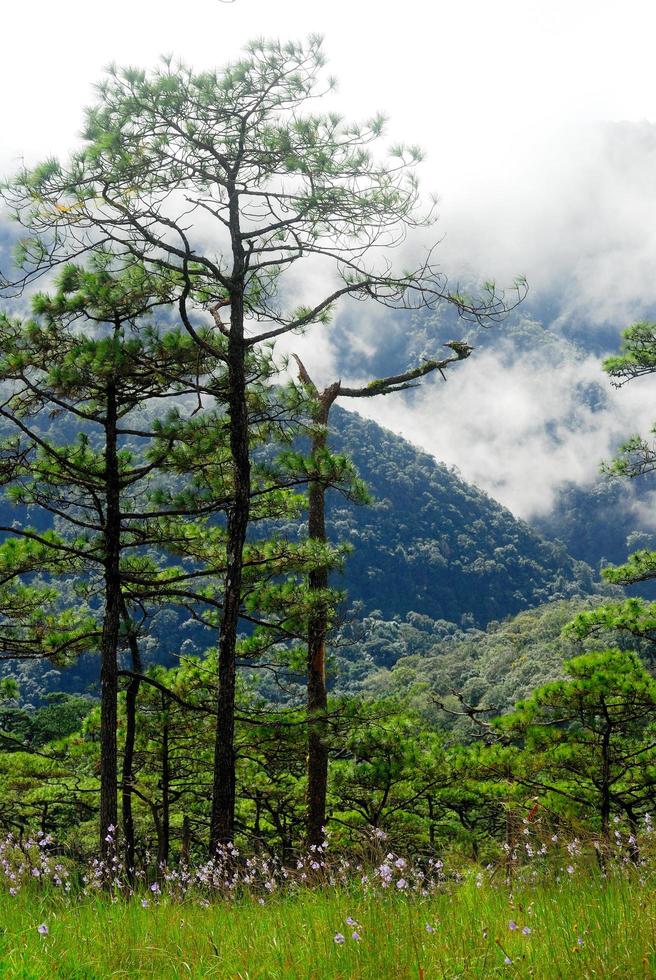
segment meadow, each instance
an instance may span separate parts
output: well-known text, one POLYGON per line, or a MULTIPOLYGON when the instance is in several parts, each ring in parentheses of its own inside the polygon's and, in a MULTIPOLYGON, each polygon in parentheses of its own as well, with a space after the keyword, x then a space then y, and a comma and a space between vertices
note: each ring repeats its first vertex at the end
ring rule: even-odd
POLYGON ((103 894, 89 896, 27 886, 14 896, 4 893, 0 899, 1 944, 0 975, 4 978, 60 977, 75 980, 110 977, 274 978, 278 980, 293 978, 440 978, 504 976, 540 978, 599 977, 650 977, 656 974, 656 887, 636 874, 612 874, 607 877, 577 870, 576 875, 512 888, 473 876, 426 897, 391 890, 384 894, 357 887, 326 887, 263 899, 252 896, 210 902, 191 898, 180 901, 148 892, 149 898, 116 899, 103 894))

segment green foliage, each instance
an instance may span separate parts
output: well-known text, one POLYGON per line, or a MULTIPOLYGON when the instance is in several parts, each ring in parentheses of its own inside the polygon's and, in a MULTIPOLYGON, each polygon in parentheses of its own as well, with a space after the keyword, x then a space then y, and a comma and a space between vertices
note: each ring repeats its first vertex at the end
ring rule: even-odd
POLYGON ((656 369, 656 325, 650 322, 640 321, 623 331, 619 354, 608 356, 603 362, 603 368, 618 386, 642 375, 653 373, 656 369))
POLYGON ((656 683, 635 653, 611 649, 583 654, 564 663, 567 678, 540 687, 527 700, 519 702, 515 710, 497 720, 494 727, 505 743, 517 746, 517 750, 491 748, 490 769, 512 782, 545 795, 546 805, 558 811, 584 816, 595 813, 600 822, 602 834, 608 836, 610 814, 624 814, 635 828, 639 814, 653 804, 656 781, 656 746, 653 719, 656 706, 656 683))
MULTIPOLYGON (((578 638, 562 631, 576 614, 597 610, 600 600, 555 601, 498 623, 492 623, 485 632, 477 629, 461 630, 453 624, 414 615, 406 619, 388 622, 371 617, 364 620, 364 638, 356 624, 352 629, 349 645, 339 651, 343 690, 359 691, 374 697, 389 695, 408 698, 430 723, 454 731, 459 739, 468 740, 479 730, 452 692, 457 692, 466 704, 476 708, 484 719, 511 709, 518 700, 529 696, 535 687, 563 676, 563 663, 579 650, 578 638)), ((617 642, 617 634, 612 634, 612 642, 617 642)))
POLYGON ((646 660, 651 660, 653 656, 652 645, 656 639, 656 605, 632 597, 621 602, 600 604, 589 610, 579 612, 565 628, 565 634, 583 640, 590 638, 606 637, 610 635, 623 635, 633 638, 632 646, 636 646, 635 640, 643 640, 648 642, 640 644, 640 650, 646 660))

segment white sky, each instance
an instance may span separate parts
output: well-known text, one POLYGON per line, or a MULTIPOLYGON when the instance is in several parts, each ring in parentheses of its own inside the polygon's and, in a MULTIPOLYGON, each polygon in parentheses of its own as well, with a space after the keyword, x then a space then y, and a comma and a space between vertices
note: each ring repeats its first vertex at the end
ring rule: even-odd
POLYGON ((552 0, 548 3, 531 0, 464 0, 443 4, 408 0, 403 3, 367 0, 333 0, 321 2, 290 0, 237 0, 229 5, 216 0, 198 0, 185 6, 169 0, 115 0, 110 4, 90 3, 86 0, 25 0, 18 4, 3 4, 0 82, 3 95, 4 163, 12 154, 65 150, 78 128, 80 104, 88 101, 91 86, 109 61, 148 66, 163 52, 172 52, 198 67, 224 63, 252 36, 304 37, 310 30, 324 34, 332 68, 339 78, 344 104, 350 109, 381 108, 403 124, 403 131, 431 149, 436 175, 448 181, 478 170, 489 152, 513 156, 507 139, 528 123, 550 126, 570 120, 654 118, 653 48, 656 8, 647 0, 552 0), (464 173, 461 165, 474 153, 464 173))
POLYGON ((299 38, 312 31, 324 34, 331 67, 339 79, 345 109, 381 109, 390 114, 409 139, 422 142, 432 153, 431 168, 442 190, 484 168, 486 157, 497 155, 513 160, 512 138, 524 130, 592 120, 637 120, 654 117, 653 52, 656 7, 646 0, 590 0, 462 0, 446 3, 334 0, 315 2, 292 0, 236 0, 231 5, 215 0, 196 0, 186 6, 169 0, 115 0, 109 5, 84 0, 25 0, 18 4, 3 4, 0 83, 2 95, 3 165, 20 151, 30 154, 66 150, 78 129, 81 105, 89 100, 90 88, 108 62, 151 65, 161 53, 171 52, 200 68, 232 59, 247 40, 257 35, 299 38))
MULTIPOLYGON (((623 326, 656 301, 656 169, 654 54, 656 7, 650 0, 450 0, 440 3, 380 0, 236 0, 231 4, 208 0, 184 4, 167 0, 26 0, 3 4, 0 13, 0 173, 10 173, 22 156, 31 163, 52 153, 65 155, 74 143, 82 118, 81 107, 93 100, 92 86, 110 61, 148 67, 163 53, 171 53, 201 69, 237 58, 241 46, 254 36, 301 39, 310 32, 323 33, 330 71, 339 78, 337 105, 348 115, 365 115, 380 109, 390 117, 390 137, 421 144, 429 154, 422 169, 424 187, 439 194, 445 268, 457 275, 470 268, 483 279, 526 274, 534 291, 557 292, 566 311, 623 326), (606 122, 634 124, 606 131, 599 125, 606 122)), ((540 509, 541 503, 522 491, 521 447, 516 460, 517 477, 503 482, 487 452, 459 457, 457 448, 436 446, 429 436, 431 405, 424 405, 415 438, 523 514, 540 509)), ((582 469, 579 461, 558 471, 579 478, 582 469)), ((406 418, 402 431, 413 435, 412 420, 406 418)), ((583 468, 588 475, 597 463, 590 457, 583 468)), ((505 422, 496 413, 495 432, 505 422)))

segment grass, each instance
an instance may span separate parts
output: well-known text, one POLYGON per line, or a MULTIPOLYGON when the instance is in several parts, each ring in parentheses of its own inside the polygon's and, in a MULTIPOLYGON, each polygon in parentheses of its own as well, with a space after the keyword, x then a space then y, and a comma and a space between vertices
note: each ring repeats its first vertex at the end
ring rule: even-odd
POLYGON ((15 897, 0 896, 0 977, 5 978, 64 978, 72 980, 112 977, 254 978, 337 980, 356 978, 468 978, 497 976, 543 978, 602 977, 656 977, 656 886, 618 877, 607 881, 583 876, 578 880, 524 887, 512 896, 507 889, 468 882, 453 890, 423 899, 396 894, 377 895, 328 889, 269 899, 262 907, 255 898, 206 906, 162 900, 143 909, 139 900, 113 902, 105 897, 75 899, 54 891, 48 893, 26 888, 15 897), (43 922, 49 927, 47 936, 37 932, 43 922), (334 942, 336 932, 345 936, 343 945, 334 942), (348 916, 356 920, 358 927, 346 925, 348 916))

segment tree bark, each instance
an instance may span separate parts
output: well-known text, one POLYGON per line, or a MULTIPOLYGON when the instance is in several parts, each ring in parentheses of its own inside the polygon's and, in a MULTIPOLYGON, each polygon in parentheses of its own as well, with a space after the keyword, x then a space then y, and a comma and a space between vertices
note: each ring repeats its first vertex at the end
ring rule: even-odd
POLYGON ((107 386, 107 411, 105 425, 105 503, 106 507, 104 536, 105 556, 104 568, 105 600, 101 645, 101 715, 100 738, 100 852, 106 860, 114 852, 117 820, 117 718, 118 672, 117 653, 119 637, 121 607, 120 558, 120 485, 117 449, 117 408, 116 385, 111 379, 107 386))
MULTIPOLYGON (((136 735, 136 712, 140 681, 139 676, 132 676, 126 690, 125 706, 126 714, 126 728, 122 772, 122 819, 125 866, 129 883, 133 885, 135 878, 135 831, 132 805, 134 778, 134 754, 136 735)), ((132 630, 127 605, 122 597, 121 604, 121 613, 127 632, 128 645, 131 656, 132 671, 136 674, 142 674, 142 663, 137 639, 132 630)))
POLYGON ((185 814, 183 818, 182 829, 181 856, 181 864, 185 867, 189 865, 190 860, 191 842, 191 826, 189 816, 185 814))
MULTIPOLYGON (((308 731, 306 836, 308 845, 321 845, 324 839, 328 777, 326 658, 326 641, 328 630, 328 612, 325 601, 319 600, 314 607, 308 622, 307 690, 308 731)), ((309 486, 308 531, 310 540, 325 544, 327 540, 325 517, 325 505, 326 485, 320 478, 313 478, 309 486)), ((327 448, 329 414, 339 390, 338 384, 325 389, 319 396, 311 445, 312 456, 316 457, 327 448)), ((309 578, 309 592, 325 592, 329 587, 328 569, 324 565, 310 571, 309 578)))
POLYGON ((611 731, 609 723, 604 729, 602 736, 602 776, 600 790, 600 804, 601 830, 604 848, 608 851, 610 842, 610 809, 611 805, 610 794, 610 745, 611 731))
POLYGON ((158 837, 158 850, 157 861, 159 870, 168 863, 170 847, 170 763, 169 740, 169 725, 167 705, 163 697, 162 702, 162 709, 164 713, 164 720, 162 728, 161 786, 162 794, 162 812, 160 830, 158 837))
POLYGON ((235 801, 235 714, 236 646, 241 605, 243 554, 250 514, 251 482, 249 424, 246 371, 246 348, 244 342, 244 298, 243 294, 244 252, 240 236, 238 197, 233 187, 229 187, 233 266, 232 282, 236 285, 231 297, 230 327, 228 341, 227 362, 231 460, 234 483, 232 505, 228 514, 226 576, 218 652, 218 689, 212 801, 210 821, 210 855, 214 854, 219 846, 231 842, 234 835, 235 801))

